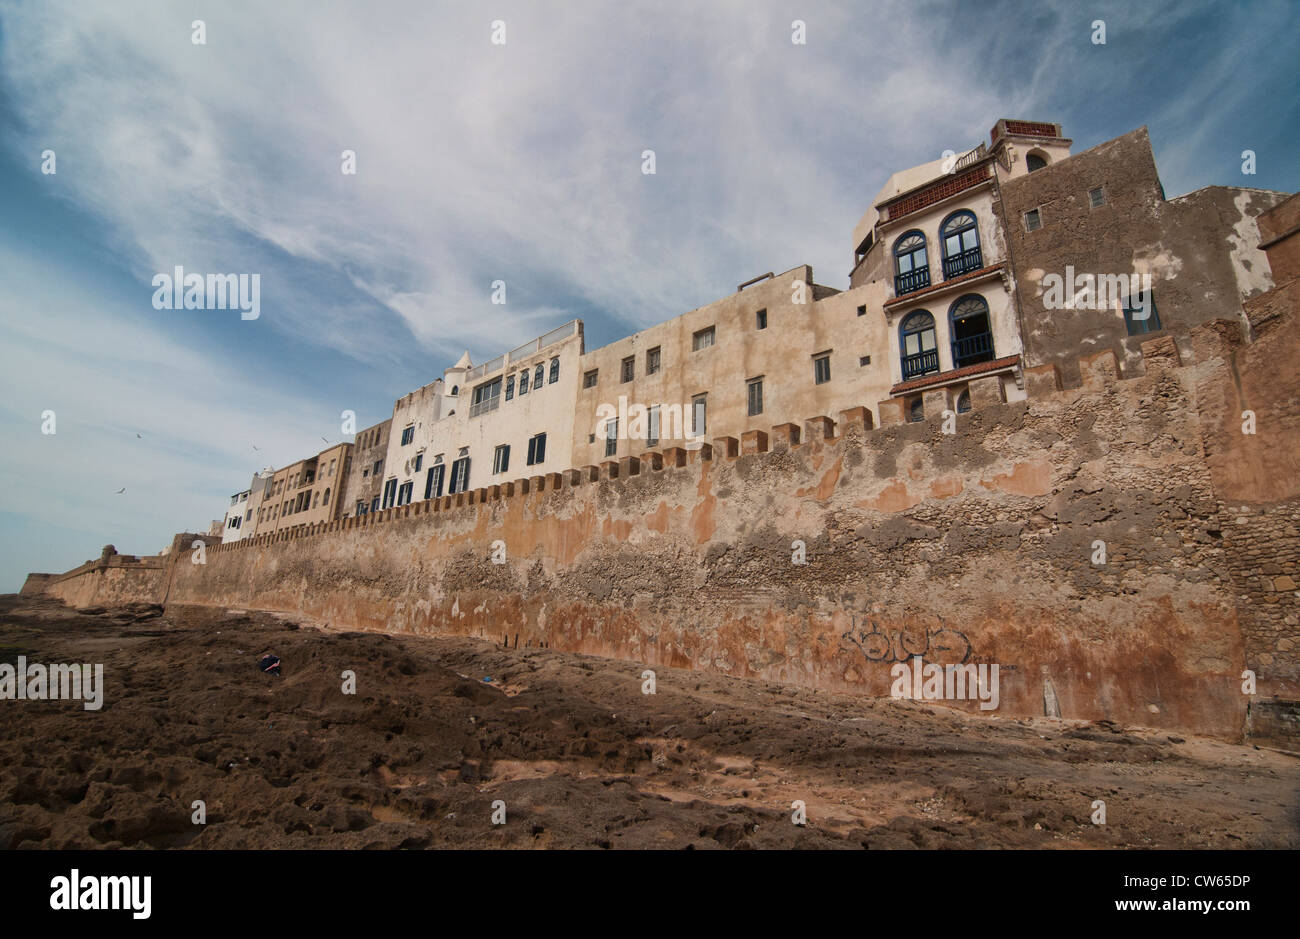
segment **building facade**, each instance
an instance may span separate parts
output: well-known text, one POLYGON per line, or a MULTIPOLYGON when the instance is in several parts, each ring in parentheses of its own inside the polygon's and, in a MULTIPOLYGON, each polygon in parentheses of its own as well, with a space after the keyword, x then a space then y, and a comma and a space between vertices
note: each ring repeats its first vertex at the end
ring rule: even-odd
POLYGON ((360 516, 379 509, 383 486, 383 471, 387 455, 392 418, 388 418, 377 424, 362 430, 355 435, 349 471, 343 490, 340 517, 360 516))
POLYGON ((343 501, 343 490, 350 469, 351 443, 344 442, 331 446, 312 457, 296 462, 276 471, 265 481, 262 503, 258 511, 255 534, 271 534, 284 529, 334 520, 340 516, 340 506, 343 501))
POLYGON ((256 532, 259 512, 266 487, 266 483, 274 474, 274 469, 267 469, 254 473, 248 490, 233 495, 225 518, 221 535, 223 543, 229 543, 253 536, 256 532))
POLYGON ((438 380, 396 401, 390 429, 380 509, 567 468, 574 430, 573 407, 583 346, 582 322, 575 320, 476 367, 467 353, 438 380))
POLYGON ((1286 194, 1236 187, 1211 187, 1166 200, 1145 127, 1074 155, 1060 124, 1002 119, 991 129, 989 143, 892 174, 853 232, 854 262, 845 291, 817 284, 808 265, 752 279, 726 297, 588 352, 578 319, 476 367, 467 354, 435 380, 395 401, 392 418, 358 434, 353 466, 345 445, 276 472, 253 519, 256 533, 379 510, 561 470, 778 429, 796 439, 808 418, 859 410, 870 424, 918 421, 948 411, 959 421, 977 393, 983 402, 1023 400, 1025 368, 1056 363, 1066 388, 1079 384, 1077 356, 1112 349, 1124 368, 1138 365, 1140 343, 1163 331, 1182 344, 1192 326, 1220 317, 1244 318, 1243 303, 1274 286, 1260 240, 1268 240, 1282 264, 1293 263, 1294 202, 1260 226, 1257 216, 1284 201, 1286 194))
POLYGON ((575 411, 571 466, 582 467, 673 446, 691 449, 718 437, 739 437, 747 429, 767 429, 787 422, 801 427, 806 417, 871 404, 889 388, 888 362, 878 354, 883 337, 879 322, 865 314, 884 297, 878 287, 869 285, 843 292, 814 283, 812 268, 804 266, 776 275, 769 274, 732 295, 583 355, 575 411))

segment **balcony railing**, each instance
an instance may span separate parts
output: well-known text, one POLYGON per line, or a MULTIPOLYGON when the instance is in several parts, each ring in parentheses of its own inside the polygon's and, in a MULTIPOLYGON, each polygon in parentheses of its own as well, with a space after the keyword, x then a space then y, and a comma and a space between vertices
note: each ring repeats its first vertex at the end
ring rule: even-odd
POLYGON ((987 156, 987 149, 985 144, 981 143, 975 149, 969 152, 956 161, 951 172, 957 172, 978 161, 987 156))
POLYGON ((944 275, 945 279, 951 279, 971 271, 980 269, 983 265, 981 248, 977 246, 947 258, 943 260, 944 275))
POLYGON ((928 350, 916 354, 903 356, 902 361, 902 377, 904 381, 940 370, 939 369, 938 350, 928 350))
POLYGON ((578 330, 578 321, 575 319, 511 351, 470 369, 466 375, 465 382, 471 382, 504 369, 508 363, 513 363, 553 344, 576 334, 578 330))
POLYGON ((930 286, 930 274, 928 266, 919 268, 903 274, 895 274, 895 296, 900 297, 930 286))
POLYGON ((991 333, 985 332, 973 336, 957 339, 953 343, 953 351, 954 367, 958 368, 986 361, 990 361, 994 358, 993 341, 991 333))
POLYGON ((504 368, 506 363, 506 359, 505 355, 500 355, 493 359, 469 370, 466 375, 465 381, 470 382, 504 368))
POLYGON ((499 407, 502 397, 498 394, 484 399, 471 405, 469 415, 472 418, 495 410, 499 407))

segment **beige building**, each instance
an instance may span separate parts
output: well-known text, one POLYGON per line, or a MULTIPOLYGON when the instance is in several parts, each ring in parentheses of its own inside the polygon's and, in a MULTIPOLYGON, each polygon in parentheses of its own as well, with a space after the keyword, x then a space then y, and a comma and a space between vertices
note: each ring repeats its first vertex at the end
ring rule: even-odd
POLYGON ((879 308, 885 294, 878 284, 842 292, 814 283, 811 267, 802 266, 778 275, 766 275, 728 297, 585 354, 581 360, 582 381, 577 393, 572 466, 582 467, 673 446, 689 448, 722 436, 739 438, 748 429, 767 431, 786 422, 802 427, 807 418, 822 415, 838 420, 839 410, 871 406, 889 392, 889 362, 878 354, 885 338, 879 320, 862 312, 879 308))
POLYGON ((256 519, 255 533, 261 535, 299 526, 331 521, 339 517, 342 493, 349 470, 352 443, 341 443, 332 446, 314 456, 278 470, 265 482, 265 492, 256 519))

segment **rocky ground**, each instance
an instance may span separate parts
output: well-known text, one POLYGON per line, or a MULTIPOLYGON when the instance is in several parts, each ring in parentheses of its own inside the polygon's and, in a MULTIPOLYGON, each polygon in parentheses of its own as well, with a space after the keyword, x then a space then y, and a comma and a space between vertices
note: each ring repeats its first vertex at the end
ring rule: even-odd
POLYGON ((78 614, 54 601, 0 597, 0 662, 103 662, 106 688, 103 709, 89 712, 75 701, 0 701, 0 847, 659 848, 1300 847, 1300 759, 1282 753, 1100 723, 973 717, 938 707, 823 693, 681 670, 658 668, 658 694, 641 694, 641 665, 548 650, 506 649, 485 642, 318 630, 264 613, 146 607, 78 614), (282 657, 282 678, 261 674, 256 663, 265 651, 282 657), (791 824, 793 801, 806 803, 807 826, 791 824), (1092 802, 1106 802, 1106 825, 1091 824, 1092 802), (506 824, 491 823, 495 800, 505 801, 506 824), (193 824, 194 800, 206 803, 206 824, 193 824), (343 694, 345 669, 356 675, 356 694, 343 694))

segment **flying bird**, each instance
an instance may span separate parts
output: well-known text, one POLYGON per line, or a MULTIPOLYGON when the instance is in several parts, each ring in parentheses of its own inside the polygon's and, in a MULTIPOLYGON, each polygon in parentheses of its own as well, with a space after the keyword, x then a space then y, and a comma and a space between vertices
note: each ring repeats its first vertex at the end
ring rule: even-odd
POLYGON ((138 439, 142 439, 142 435, 141 434, 137 432, 136 435, 136 436, 138 439))
POLYGON ((252 447, 255 451, 259 451, 260 453, 260 448, 256 447, 256 445, 252 445, 252 447))
POLYGON ((326 442, 327 444, 329 443, 328 439, 322 436, 321 437, 322 441, 326 442))
POLYGON ((120 494, 125 492, 125 487, 122 487, 124 488, 118 490, 116 494, 120 494))

